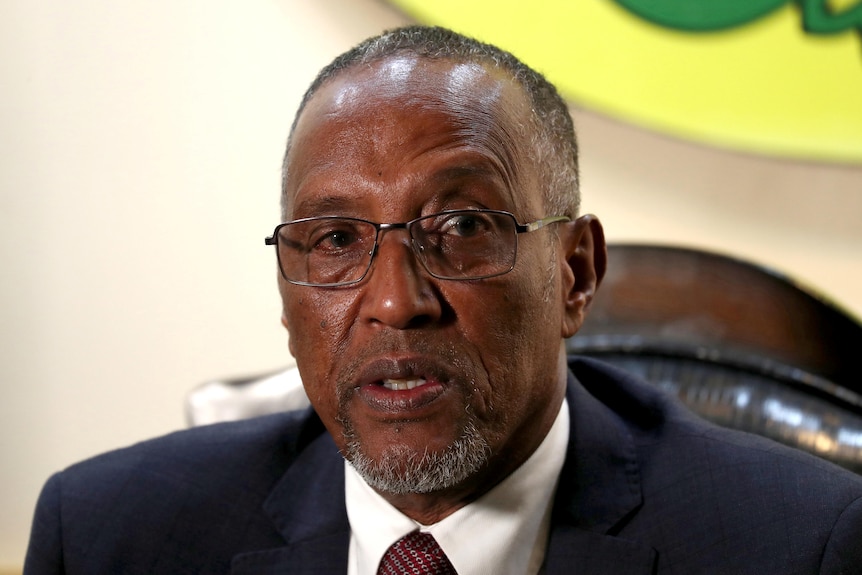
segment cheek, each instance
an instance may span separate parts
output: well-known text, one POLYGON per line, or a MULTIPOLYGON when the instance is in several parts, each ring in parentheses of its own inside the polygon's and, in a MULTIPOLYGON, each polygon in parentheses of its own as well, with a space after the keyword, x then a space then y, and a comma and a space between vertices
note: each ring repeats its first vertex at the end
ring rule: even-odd
POLYGON ((549 392, 545 387, 554 384, 560 344, 559 322, 559 310, 553 305, 554 297, 548 297, 546 282, 512 282, 496 306, 484 310, 488 321, 493 323, 485 327, 487 345, 483 354, 492 384, 491 394, 498 408, 507 410, 510 414, 528 411, 549 392))
POLYGON ((291 351, 295 358, 308 394, 313 401, 334 395, 333 390, 324 388, 335 385, 331 374, 334 364, 333 357, 337 356, 343 348, 352 323, 350 316, 351 307, 349 299, 345 297, 332 297, 332 293, 316 290, 292 286, 282 291, 284 306, 283 312, 288 331, 291 351))
MULTIPOLYGON (((510 283, 498 298, 487 298, 491 301, 482 304, 482 315, 487 323, 486 334, 498 346, 521 350, 526 347, 534 350, 537 343, 536 339, 540 334, 547 333, 553 311, 545 294, 544 285, 537 282, 518 281, 510 283)), ((523 361, 524 357, 513 357, 509 354, 503 354, 502 360, 510 360, 523 361)))
POLYGON ((287 289, 283 293, 283 310, 285 321, 291 340, 297 348, 297 360, 301 360, 300 354, 318 351, 337 340, 346 327, 350 325, 349 310, 351 306, 348 298, 328 297, 330 293, 323 291, 313 291, 317 288, 303 288, 298 285, 296 290, 287 289))
POLYGON ((526 287, 516 282, 504 282, 495 290, 486 289, 480 298, 474 293, 466 293, 458 314, 464 340, 474 349, 488 378, 478 382, 475 393, 483 405, 481 411, 491 418, 504 417, 508 406, 519 403, 523 390, 524 380, 534 374, 532 358, 535 354, 535 333, 540 311, 528 304, 535 299, 526 287))

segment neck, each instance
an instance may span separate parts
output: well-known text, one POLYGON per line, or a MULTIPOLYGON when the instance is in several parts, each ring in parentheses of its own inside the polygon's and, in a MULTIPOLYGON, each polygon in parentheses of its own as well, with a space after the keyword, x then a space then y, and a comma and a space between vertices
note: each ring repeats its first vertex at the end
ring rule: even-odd
POLYGON ((503 468, 492 470, 493 465, 471 477, 468 481, 453 487, 428 493, 413 493, 395 494, 375 489, 384 499, 403 514, 422 525, 432 525, 442 520, 460 509, 476 500, 489 491, 513 471, 517 466, 503 468))
MULTIPOLYGON (((403 514, 422 525, 433 525, 486 494, 520 467, 536 450, 547 435, 554 423, 565 394, 565 387, 562 387, 558 397, 549 398, 549 404, 555 405, 555 409, 544 410, 544 417, 539 416, 542 432, 535 443, 522 443, 512 439, 527 436, 518 430, 514 431, 506 449, 490 456, 488 465, 456 486, 427 493, 392 493, 376 489, 377 493, 403 514)), ((536 424, 535 419, 530 424, 536 424)))

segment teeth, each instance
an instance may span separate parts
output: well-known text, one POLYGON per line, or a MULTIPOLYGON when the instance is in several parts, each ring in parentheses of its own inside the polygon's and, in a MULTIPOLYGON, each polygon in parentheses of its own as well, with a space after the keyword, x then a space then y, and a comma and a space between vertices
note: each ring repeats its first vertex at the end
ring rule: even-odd
POLYGON ((422 385, 427 381, 423 378, 418 378, 416 379, 385 379, 381 382, 385 388, 391 390, 410 390, 422 385))

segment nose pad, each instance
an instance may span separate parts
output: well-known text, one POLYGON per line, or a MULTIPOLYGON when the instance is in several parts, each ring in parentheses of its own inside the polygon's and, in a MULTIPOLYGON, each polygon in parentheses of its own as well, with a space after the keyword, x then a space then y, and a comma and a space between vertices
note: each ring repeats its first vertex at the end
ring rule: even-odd
POLYGON ((411 239, 411 243, 413 250, 414 256, 415 254, 417 260, 420 264, 426 271, 428 270, 426 248, 420 243, 415 239, 411 239))
POLYGON ((424 250, 421 245, 409 238, 394 238, 384 250, 379 241, 373 252, 376 257, 375 269, 368 279, 361 313, 365 319, 401 329, 425 324, 440 317, 441 305, 436 294, 428 282, 427 270, 422 260, 424 250))
POLYGON ((421 255, 424 249, 409 233, 404 224, 389 224, 378 232, 377 238, 369 253, 372 263, 380 255, 382 244, 390 233, 399 230, 404 231, 407 235, 405 238, 392 240, 390 241, 398 241, 404 246, 412 248, 412 254, 424 261, 424 255, 421 255))

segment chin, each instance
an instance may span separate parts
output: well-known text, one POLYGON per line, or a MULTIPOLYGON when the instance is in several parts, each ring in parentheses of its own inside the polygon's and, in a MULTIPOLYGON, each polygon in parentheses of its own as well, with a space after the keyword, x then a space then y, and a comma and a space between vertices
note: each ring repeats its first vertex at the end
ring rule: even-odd
POLYGON ((487 466, 491 452, 488 442, 471 421, 465 427, 460 436, 438 451, 419 450, 403 443, 388 444, 376 457, 369 455, 363 445, 362 440, 353 433, 349 425, 345 426, 345 457, 370 486, 379 491, 394 494, 430 493, 451 488, 461 484, 487 466))

